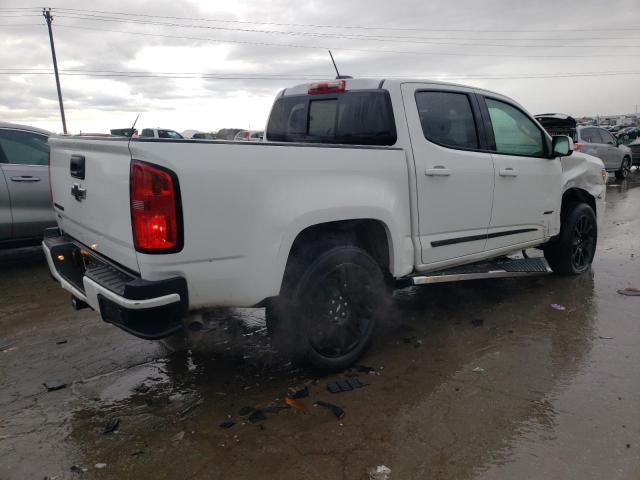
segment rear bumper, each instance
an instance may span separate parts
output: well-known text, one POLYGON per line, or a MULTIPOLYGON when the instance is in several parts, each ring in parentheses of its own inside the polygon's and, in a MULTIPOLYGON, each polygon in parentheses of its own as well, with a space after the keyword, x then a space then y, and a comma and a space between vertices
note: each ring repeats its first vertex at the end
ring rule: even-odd
POLYGON ((51 274, 63 288, 101 314, 103 320, 116 326, 138 337, 148 339, 161 339, 182 330, 182 319, 188 308, 188 295, 186 279, 177 277, 156 281, 147 281, 108 260, 66 235, 61 235, 57 229, 46 230, 42 245, 51 274))

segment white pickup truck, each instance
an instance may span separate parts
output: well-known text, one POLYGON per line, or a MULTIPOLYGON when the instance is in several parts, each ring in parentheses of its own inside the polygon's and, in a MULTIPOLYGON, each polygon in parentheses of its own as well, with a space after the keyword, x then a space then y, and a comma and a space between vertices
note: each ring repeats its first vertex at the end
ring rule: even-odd
POLYGON ((107 137, 52 136, 50 166, 52 197, 59 228, 47 231, 43 245, 52 274, 71 295, 76 308, 88 306, 100 313, 103 319, 139 337, 157 339, 175 334, 210 307, 266 307, 267 327, 278 343, 315 367, 334 371, 352 364, 370 344, 372 333, 394 286, 541 273, 581 274, 590 268, 597 241, 597 216, 602 213, 607 177, 600 159, 575 152, 568 136, 550 137, 520 105, 499 94, 464 86, 417 80, 340 79, 288 88, 278 93, 267 126, 265 143, 107 137), (542 247, 545 258, 514 260, 505 255, 532 247, 542 247))

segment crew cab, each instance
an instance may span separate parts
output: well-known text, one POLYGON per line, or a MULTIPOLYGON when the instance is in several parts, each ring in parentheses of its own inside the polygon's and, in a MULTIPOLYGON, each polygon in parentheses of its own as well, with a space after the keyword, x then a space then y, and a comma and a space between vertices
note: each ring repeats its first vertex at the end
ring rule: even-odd
POLYGON ((266 307, 267 327, 277 345, 316 368, 336 371, 353 363, 367 348, 394 287, 495 275, 519 275, 539 267, 512 266, 505 255, 533 247, 543 248, 542 270, 574 275, 588 271, 595 253, 598 217, 604 208, 606 174, 600 159, 571 150, 572 142, 567 136, 551 137, 521 105, 500 94, 465 86, 421 80, 341 79, 286 88, 277 94, 269 119, 264 143, 139 138, 51 136, 51 190, 59 228, 48 231, 43 245, 52 275, 70 292, 77 308, 88 305, 107 321, 139 337, 157 339, 174 335, 208 309, 219 307, 266 307))

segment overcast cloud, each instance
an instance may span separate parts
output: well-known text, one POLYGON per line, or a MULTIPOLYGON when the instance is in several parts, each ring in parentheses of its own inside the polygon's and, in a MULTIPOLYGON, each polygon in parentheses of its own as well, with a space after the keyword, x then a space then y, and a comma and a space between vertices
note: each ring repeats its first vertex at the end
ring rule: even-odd
MULTIPOLYGON (((263 128, 274 96, 282 88, 316 78, 331 78, 335 75, 325 48, 332 49, 341 72, 352 76, 411 77, 439 79, 478 86, 511 96, 533 113, 561 112, 578 115, 633 113, 640 102, 640 1, 604 2, 600 0, 564 1, 463 0, 457 1, 299 1, 269 0, 239 2, 203 1, 58 1, 52 4, 54 33, 69 132, 101 132, 129 126, 140 112, 139 127, 161 126, 182 131, 188 129, 210 131, 225 127, 263 128), (94 77, 73 74, 85 71, 189 74, 237 75, 245 79, 94 77), (598 72, 632 72, 636 73, 547 78, 504 78, 536 75, 581 74, 598 72)), ((49 43, 45 23, 38 11, 25 9, 37 4, 14 0, 0 0, 0 119, 58 131, 62 130, 53 75, 49 43), (39 75, 22 74, 42 68, 39 75)))

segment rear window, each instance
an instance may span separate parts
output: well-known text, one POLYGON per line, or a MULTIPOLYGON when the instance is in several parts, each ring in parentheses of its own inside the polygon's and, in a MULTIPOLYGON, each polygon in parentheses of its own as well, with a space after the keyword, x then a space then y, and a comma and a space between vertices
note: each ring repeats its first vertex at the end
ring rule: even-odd
POLYGON ((270 141, 365 145, 394 145, 397 138, 391 104, 388 92, 380 90, 374 91, 353 91, 332 95, 306 95, 281 97, 275 102, 267 128, 267 136, 270 141))

